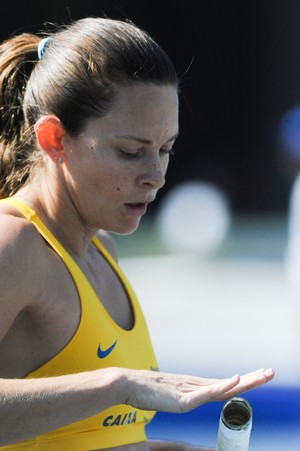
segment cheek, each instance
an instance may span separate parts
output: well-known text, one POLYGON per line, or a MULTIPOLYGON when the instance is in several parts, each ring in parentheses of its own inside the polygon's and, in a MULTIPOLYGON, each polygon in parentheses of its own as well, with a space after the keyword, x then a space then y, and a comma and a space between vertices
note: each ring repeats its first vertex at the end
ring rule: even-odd
POLYGON ((111 159, 103 159, 98 162, 94 162, 94 168, 91 164, 91 172, 94 183, 98 185, 98 189, 100 189, 107 194, 113 195, 114 193, 119 194, 125 191, 128 187, 131 181, 133 176, 131 168, 124 167, 118 163, 118 161, 111 159))

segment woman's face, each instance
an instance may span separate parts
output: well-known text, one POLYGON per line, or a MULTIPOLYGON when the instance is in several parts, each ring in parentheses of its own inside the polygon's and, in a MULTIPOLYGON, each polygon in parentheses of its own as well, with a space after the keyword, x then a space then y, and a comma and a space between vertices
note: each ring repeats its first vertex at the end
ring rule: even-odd
POLYGON ((89 120, 80 136, 75 139, 66 134, 64 142, 66 154, 65 175, 69 193, 81 219, 89 229, 102 229, 123 234, 133 232, 138 226, 141 218, 147 210, 147 205, 155 199, 157 192, 164 184, 172 146, 178 133, 178 98, 176 86, 158 86, 151 84, 136 84, 121 88, 114 107, 108 115, 102 118, 94 118, 89 120))

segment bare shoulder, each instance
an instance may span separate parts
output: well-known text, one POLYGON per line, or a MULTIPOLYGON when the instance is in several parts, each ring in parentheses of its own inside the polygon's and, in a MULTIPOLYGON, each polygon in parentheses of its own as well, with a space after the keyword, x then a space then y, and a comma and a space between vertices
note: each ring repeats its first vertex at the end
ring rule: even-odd
POLYGON ((116 244, 111 235, 107 232, 103 230, 99 230, 97 234, 98 239, 99 239, 104 246, 116 261, 118 260, 118 252, 116 244))
POLYGON ((1 288, 0 305, 1 312, 0 321, 0 340, 3 335, 8 329, 20 311, 25 308, 34 305, 43 290, 47 263, 47 254, 44 242, 34 227, 25 219, 7 210, 0 208, 0 284, 1 288))

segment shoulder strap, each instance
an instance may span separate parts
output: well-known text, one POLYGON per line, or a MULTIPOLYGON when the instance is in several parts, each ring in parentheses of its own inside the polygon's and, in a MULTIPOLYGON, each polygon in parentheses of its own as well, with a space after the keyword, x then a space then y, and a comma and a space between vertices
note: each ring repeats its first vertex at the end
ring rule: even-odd
MULTIPOLYGON (((26 219, 32 223, 43 237, 57 253, 59 256, 63 257, 63 259, 68 266, 71 263, 76 264, 73 259, 41 220, 38 216, 35 211, 21 201, 13 197, 8 197, 10 198, 1 199, 0 202, 7 203, 15 207, 26 219)), ((120 275, 120 269, 117 263, 99 239, 95 235, 92 240, 93 243, 97 249, 103 256, 112 267, 117 274, 120 275)), ((125 276, 122 274, 123 278, 125 276)))
POLYGON ((25 204, 19 200, 13 197, 8 197, 10 198, 1 199, 0 202, 7 203, 15 207, 28 221, 32 223, 41 235, 59 255, 71 260, 73 263, 73 260, 68 253, 58 241, 37 215, 34 210, 33 210, 25 204))

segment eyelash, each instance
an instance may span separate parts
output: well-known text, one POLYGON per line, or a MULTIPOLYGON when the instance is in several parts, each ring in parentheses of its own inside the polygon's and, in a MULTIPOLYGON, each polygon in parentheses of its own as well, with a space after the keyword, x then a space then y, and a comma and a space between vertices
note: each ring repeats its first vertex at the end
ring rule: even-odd
MULTIPOLYGON (((121 154, 125 157, 131 158, 135 158, 139 156, 140 154, 140 152, 133 153, 127 152, 121 149, 120 150, 121 154)), ((175 152, 173 148, 168 150, 166 149, 161 149, 160 152, 166 155, 170 156, 174 155, 175 152)))
POLYGON ((162 152, 169 155, 170 156, 174 155, 175 153, 174 149, 173 148, 168 150, 164 149, 161 149, 161 153, 162 152))
POLYGON ((134 158, 138 156, 138 153, 133 153, 127 152, 121 149, 119 151, 122 157, 123 156, 125 158, 134 158))

